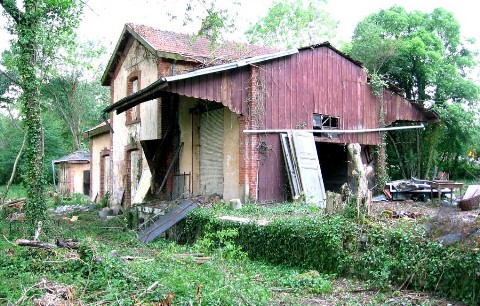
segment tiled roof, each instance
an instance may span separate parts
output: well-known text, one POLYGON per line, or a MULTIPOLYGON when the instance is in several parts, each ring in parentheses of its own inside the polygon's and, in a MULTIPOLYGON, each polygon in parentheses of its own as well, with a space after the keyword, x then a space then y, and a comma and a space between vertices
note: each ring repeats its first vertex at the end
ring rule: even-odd
POLYGON ((55 163, 60 163, 64 162, 73 163, 86 162, 90 162, 90 156, 91 156, 90 152, 88 152, 83 150, 79 150, 74 152, 69 155, 64 156, 58 159, 53 161, 55 163))
MULTIPOLYGON (((86 136, 91 138, 92 137, 96 135, 102 134, 106 133, 110 131, 108 125, 107 127, 107 123, 104 121, 99 124, 89 129, 84 132, 86 136)), ((110 124, 110 119, 107 119, 108 123, 110 124)))
POLYGON ((140 36, 157 51, 177 54, 195 59, 211 59, 217 64, 220 62, 228 62, 259 55, 267 54, 276 52, 278 49, 268 47, 258 46, 233 42, 225 42, 211 49, 211 42, 208 38, 168 31, 163 31, 144 25, 130 24, 126 25, 140 36))

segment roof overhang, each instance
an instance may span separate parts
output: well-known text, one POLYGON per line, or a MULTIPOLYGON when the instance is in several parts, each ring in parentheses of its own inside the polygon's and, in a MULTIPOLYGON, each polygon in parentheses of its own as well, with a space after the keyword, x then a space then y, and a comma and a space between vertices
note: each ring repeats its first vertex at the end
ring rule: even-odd
POLYGON ((139 104, 159 97, 164 88, 168 87, 168 83, 186 79, 193 78, 204 75, 212 74, 245 66, 282 57, 292 55, 298 53, 298 49, 291 49, 270 54, 257 56, 230 63, 214 66, 193 71, 188 73, 160 78, 152 84, 137 92, 122 99, 106 108, 102 111, 104 114, 115 111, 119 114, 139 104))
POLYGON ((110 131, 109 126, 105 123, 103 123, 86 131, 83 133, 89 138, 91 138, 95 136, 107 133, 110 131))
POLYGON ((410 102, 411 104, 425 116, 427 122, 436 122, 440 121, 440 116, 435 110, 426 108, 422 105, 418 103, 411 101, 410 102))

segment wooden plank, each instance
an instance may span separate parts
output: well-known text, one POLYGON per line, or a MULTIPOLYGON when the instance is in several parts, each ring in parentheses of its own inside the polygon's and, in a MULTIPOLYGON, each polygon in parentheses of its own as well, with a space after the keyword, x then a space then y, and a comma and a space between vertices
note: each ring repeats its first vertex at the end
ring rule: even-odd
POLYGON ((280 138, 282 146, 286 168, 291 189, 292 195, 293 200, 298 200, 301 194, 300 187, 301 189, 300 183, 294 164, 294 158, 292 150, 288 137, 289 136, 285 133, 280 134, 280 138))
POLYGON ((137 191, 132 201, 132 204, 142 203, 150 187, 152 176, 151 171, 147 168, 143 170, 138 186, 137 191))
POLYGON ((294 131, 292 134, 292 140, 299 172, 300 179, 304 195, 305 195, 305 202, 322 208, 326 208, 326 196, 324 184, 317 153, 314 138, 312 133, 300 131, 294 131))
POLYGON ((192 199, 188 199, 175 208, 155 222, 154 224, 141 233, 139 235, 139 239, 142 243, 146 243, 150 242, 170 228, 184 218, 191 211, 192 211, 198 207, 195 204, 192 199))

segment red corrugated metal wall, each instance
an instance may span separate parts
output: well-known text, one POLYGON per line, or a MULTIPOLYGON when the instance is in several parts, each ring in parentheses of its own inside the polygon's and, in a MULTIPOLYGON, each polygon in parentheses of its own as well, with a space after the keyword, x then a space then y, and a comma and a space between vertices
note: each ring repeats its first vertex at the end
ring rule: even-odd
MULTIPOLYGON (((245 115, 254 113, 259 115, 259 129, 291 129, 302 128, 313 129, 313 113, 340 117, 339 129, 362 129, 379 127, 379 100, 373 93, 367 82, 367 75, 363 69, 328 47, 319 47, 301 50, 298 54, 283 57, 257 64, 259 75, 257 82, 259 94, 255 97, 249 97, 250 81, 254 81, 251 72, 252 67, 244 67, 170 83, 165 90, 185 96, 219 102, 228 107, 234 112, 245 115), (255 109, 249 109, 249 102, 251 98, 259 100, 255 109)), ((272 200, 284 201, 285 182, 283 157, 278 134, 259 136, 259 175, 256 184, 259 201, 272 200)), ((423 121, 423 115, 408 102, 401 97, 386 91, 384 95, 387 126, 397 120, 423 121)), ((380 133, 369 133, 367 134, 343 134, 337 139, 326 139, 325 141, 337 143, 358 143, 366 145, 374 145, 380 143, 380 133)))
POLYGON ((170 92, 185 96, 219 102, 235 112, 241 114, 245 114, 247 110, 248 86, 250 75, 250 67, 241 67, 243 68, 234 69, 187 79, 170 83, 166 90, 170 92))

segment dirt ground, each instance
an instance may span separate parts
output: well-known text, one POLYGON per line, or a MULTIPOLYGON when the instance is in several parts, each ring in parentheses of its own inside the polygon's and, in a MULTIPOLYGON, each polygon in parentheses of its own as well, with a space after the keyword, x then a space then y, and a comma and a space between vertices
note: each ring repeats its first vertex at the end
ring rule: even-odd
POLYGON ((362 283, 348 279, 338 279, 333 281, 334 291, 323 296, 312 298, 303 298, 300 304, 309 306, 320 305, 328 306, 339 305, 416 305, 457 306, 462 306, 467 304, 452 301, 442 298, 434 296, 432 294, 407 290, 403 290, 383 292, 379 290, 366 288, 362 289, 362 283))
POLYGON ((426 217, 433 217, 443 212, 447 212, 460 218, 465 219, 469 219, 473 216, 474 218, 480 214, 480 209, 469 211, 463 211, 458 208, 454 202, 451 206, 449 202, 442 202, 441 204, 428 202, 415 202, 411 200, 407 201, 384 201, 372 202, 371 207, 371 211, 374 216, 381 216, 385 210, 391 210, 398 213, 405 212, 405 213, 412 212, 421 216, 426 217))

